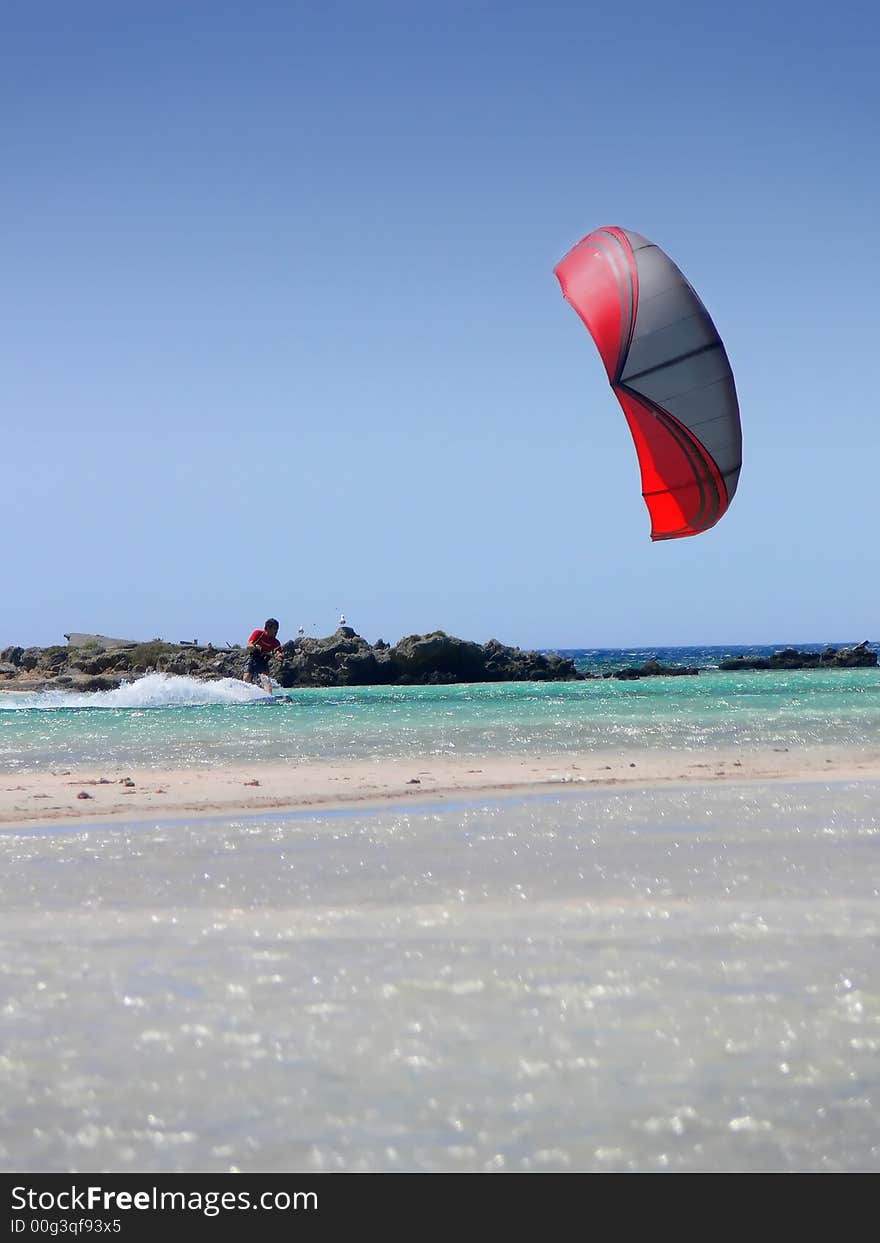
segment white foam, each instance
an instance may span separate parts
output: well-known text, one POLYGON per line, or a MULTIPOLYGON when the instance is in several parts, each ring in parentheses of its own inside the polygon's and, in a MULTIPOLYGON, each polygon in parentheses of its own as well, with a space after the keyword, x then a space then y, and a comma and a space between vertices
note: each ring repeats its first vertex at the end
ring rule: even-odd
POLYGON ((270 698, 261 689, 232 678, 207 682, 188 677, 162 673, 153 673, 112 690, 87 693, 61 690, 48 690, 31 693, 0 696, 0 710, 95 708, 111 709, 124 708, 156 708, 174 706, 231 705, 257 702, 270 698))

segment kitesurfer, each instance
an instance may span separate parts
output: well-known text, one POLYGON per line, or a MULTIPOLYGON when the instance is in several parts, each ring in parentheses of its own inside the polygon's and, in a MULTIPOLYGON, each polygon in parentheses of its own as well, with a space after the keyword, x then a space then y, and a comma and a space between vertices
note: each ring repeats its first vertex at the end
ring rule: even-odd
POLYGON ((258 681, 267 694, 271 694, 271 684, 269 676, 269 660, 280 653, 281 645, 277 637, 279 622, 274 618, 268 618, 263 629, 255 629, 248 638, 247 649, 249 656, 247 667, 243 677, 244 681, 250 683, 258 681))

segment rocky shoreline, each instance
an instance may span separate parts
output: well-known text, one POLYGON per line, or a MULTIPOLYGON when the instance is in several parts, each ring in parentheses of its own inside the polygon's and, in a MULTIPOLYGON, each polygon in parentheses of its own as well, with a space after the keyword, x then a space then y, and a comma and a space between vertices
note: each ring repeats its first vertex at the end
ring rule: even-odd
MULTIPOLYGON (((481 645, 436 631, 426 635, 409 635, 390 645, 381 640, 371 645, 348 626, 341 626, 333 635, 323 638, 302 637, 286 642, 272 668, 273 677, 283 688, 533 681, 571 681, 607 678, 626 680, 655 676, 697 676, 700 668, 668 665, 653 660, 611 671, 581 672, 571 659, 556 654, 522 650, 493 640, 481 645)), ((10 646, 0 651, 0 689, 30 691, 53 688, 89 692, 114 689, 149 673, 159 672, 208 680, 242 677, 247 663, 247 651, 241 647, 220 648, 194 643, 138 642, 95 635, 70 635, 67 644, 43 648, 10 646)), ((720 663, 722 670, 796 669, 877 666, 877 656, 865 642, 849 648, 804 652, 789 647, 767 658, 731 658, 720 663)))
MULTIPOLYGON (((445 684, 463 682, 544 681, 578 680, 583 677, 569 658, 508 647, 493 639, 481 645, 441 633, 407 636, 391 646, 380 639, 372 645, 347 626, 341 626, 333 635, 322 638, 303 637, 283 643, 280 658, 272 661, 271 675, 283 688, 388 685, 445 684)), ((0 652, 0 688, 21 690, 66 689, 87 692, 112 689, 150 673, 158 672, 209 680, 243 677, 249 657, 245 648, 153 641, 143 644, 96 635, 71 635, 67 645, 42 648, 7 647, 0 652)))
POLYGON ((877 653, 869 650, 867 640, 851 647, 839 649, 828 647, 819 652, 805 652, 792 648, 786 648, 767 657, 735 657, 720 662, 719 669, 727 671, 752 670, 799 670, 817 668, 850 667, 875 667, 878 662, 877 653))

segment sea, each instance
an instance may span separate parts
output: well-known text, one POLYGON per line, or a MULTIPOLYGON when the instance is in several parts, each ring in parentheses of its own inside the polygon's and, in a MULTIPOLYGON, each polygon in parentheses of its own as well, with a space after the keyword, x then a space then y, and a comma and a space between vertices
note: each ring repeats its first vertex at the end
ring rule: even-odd
MULTIPOLYGON (((41 1172, 321 1172, 878 1171, 880 1159, 880 782, 822 780, 593 790, 562 787, 538 794, 351 809, 0 829, 0 1170, 41 1172)), ((771 647, 568 651, 584 671, 601 672, 649 659, 701 668, 698 677, 288 691, 270 697, 233 680, 207 684, 157 673, 108 693, 4 693, 0 698, 0 779, 56 768, 203 766, 404 757, 671 751, 710 757, 714 751, 840 747, 869 756, 880 746, 880 669, 721 672, 724 656, 770 654, 771 647)))

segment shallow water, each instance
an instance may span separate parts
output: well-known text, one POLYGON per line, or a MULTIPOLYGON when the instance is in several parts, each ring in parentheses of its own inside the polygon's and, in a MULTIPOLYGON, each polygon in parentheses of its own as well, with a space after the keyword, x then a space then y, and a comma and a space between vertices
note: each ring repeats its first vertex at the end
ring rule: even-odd
POLYGON ((880 746, 880 668, 730 673, 705 668, 697 677, 651 678, 629 682, 605 679, 566 683, 512 683, 450 686, 298 690, 276 703, 235 679, 213 684, 156 674, 114 691, 79 696, 58 692, 0 696, 0 773, 32 772, 51 767, 117 766, 158 767, 221 766, 229 763, 438 756, 541 755, 580 751, 694 751, 835 745, 863 749, 880 746))
POLYGON ((2 832, 0 842, 0 1164, 9 1171, 142 1170, 877 1170, 880 1166, 880 964, 880 784, 865 782, 563 794, 449 807, 2 832))

